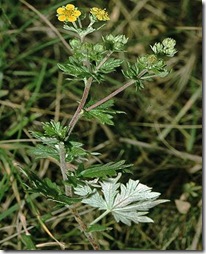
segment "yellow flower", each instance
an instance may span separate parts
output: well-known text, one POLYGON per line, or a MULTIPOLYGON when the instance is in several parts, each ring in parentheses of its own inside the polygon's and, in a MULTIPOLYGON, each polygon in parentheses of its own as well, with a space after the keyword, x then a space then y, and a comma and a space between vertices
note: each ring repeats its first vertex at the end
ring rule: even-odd
POLYGON ((57 12, 58 20, 62 22, 75 22, 77 19, 81 14, 82 13, 78 10, 77 9, 73 4, 68 4, 65 6, 59 7, 57 10, 57 12))
POLYGON ((110 19, 107 12, 106 12, 104 8, 104 10, 96 7, 93 7, 90 11, 90 13, 98 19, 98 20, 103 21, 110 20, 110 19))

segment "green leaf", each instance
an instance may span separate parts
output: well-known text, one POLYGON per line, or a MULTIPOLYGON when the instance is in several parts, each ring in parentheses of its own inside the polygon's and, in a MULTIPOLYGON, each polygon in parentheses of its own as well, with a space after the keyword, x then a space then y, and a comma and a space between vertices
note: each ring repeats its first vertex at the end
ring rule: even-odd
POLYGON ((49 145, 53 144, 57 144, 58 142, 57 138, 48 137, 46 136, 41 132, 34 131, 30 131, 30 132, 32 135, 32 136, 41 141, 42 141, 42 143, 49 145))
POLYGON ((8 190, 9 190, 10 186, 9 182, 9 178, 7 174, 4 174, 4 175, 1 180, 0 183, 0 191, 1 189, 0 194, 0 203, 2 199, 8 190))
POLYGON ((60 122, 51 121, 49 122, 41 123, 43 124, 43 128, 44 130, 45 136, 52 137, 56 137, 58 140, 63 141, 66 137, 68 131, 68 127, 66 126, 62 126, 60 122))
POLYGON ((94 109, 88 112, 84 112, 84 117, 88 118, 86 119, 90 119, 94 118, 98 120, 101 124, 114 125, 114 122, 112 121, 113 117, 112 115, 108 113, 108 112, 112 113, 110 111, 104 110, 94 109))
POLYGON ((65 205, 70 205, 81 201, 83 199, 81 198, 71 198, 65 195, 64 193, 58 185, 50 180, 49 178, 44 179, 40 179, 34 172, 24 169, 21 169, 22 171, 27 177, 30 181, 32 183, 32 187, 29 188, 29 191, 33 193, 40 193, 47 198, 55 202, 65 205))
POLYGON ((89 178, 94 178, 103 177, 112 176, 116 175, 116 171, 119 170, 124 170, 124 169, 132 166, 131 164, 129 165, 125 165, 125 161, 123 160, 120 161, 115 163, 116 162, 110 162, 106 164, 102 165, 96 165, 89 167, 89 168, 82 171, 79 174, 80 177, 89 178))
POLYGON ((115 68, 119 67, 122 63, 123 61, 119 59, 111 58, 109 59, 103 64, 99 70, 101 72, 107 74, 105 73, 110 73, 114 71, 115 69, 115 68))
POLYGON ((79 142, 73 141, 71 141, 66 144, 66 153, 67 151, 66 157, 66 161, 69 162, 74 161, 74 160, 79 162, 79 163, 85 160, 85 158, 88 154, 90 152, 88 152, 84 149, 82 148, 83 144, 79 142))
POLYGON ((48 145, 55 144, 59 143, 59 141, 64 141, 67 135, 68 131, 68 127, 66 126, 62 126, 60 122, 56 122, 52 120, 53 121, 42 123, 43 127, 43 132, 31 131, 32 136, 42 141, 43 143, 48 145))
POLYGON ((17 203, 13 205, 8 208, 0 213, 0 220, 1 222, 4 218, 14 216, 12 215, 15 211, 16 214, 16 211, 19 211, 20 207, 18 203, 17 203))
POLYGON ((35 158, 38 159, 51 157, 57 160, 58 162, 59 160, 59 154, 57 150, 53 147, 39 144, 37 146, 29 149, 29 153, 32 155, 35 155, 35 158))
POLYGON ((109 228, 103 225, 97 224, 96 224, 89 226, 89 227, 87 231, 90 232, 99 232, 106 231, 107 229, 107 231, 112 229, 113 228, 109 228))
POLYGON ((81 79, 84 80, 86 78, 88 78, 93 75, 92 74, 82 63, 83 62, 76 62, 71 56, 66 64, 57 64, 58 66, 64 73, 81 80, 81 79))
POLYGON ((128 40, 129 39, 124 36, 126 35, 119 35, 115 36, 111 34, 110 34, 103 37, 103 41, 107 49, 110 50, 118 52, 119 51, 123 51, 126 43, 127 43, 128 40))
POLYGON ((127 63, 127 68, 126 70, 122 70, 123 75, 127 78, 129 79, 133 79, 138 81, 139 80, 138 76, 140 72, 143 69, 141 68, 140 70, 140 66, 136 63, 138 62, 132 64, 128 62, 127 63))
POLYGON ((65 181, 65 184, 71 185, 75 187, 77 187, 77 185, 80 185, 85 183, 83 182, 76 177, 78 176, 72 176, 68 175, 67 177, 68 179, 69 180, 65 181))
MULTIPOLYGON (((96 108, 89 111, 87 111, 85 110, 83 116, 88 119, 96 118, 94 119, 96 119, 102 124, 114 125, 113 119, 112 121, 114 115, 117 114, 126 113, 122 111, 117 111, 110 108, 111 107, 113 106, 114 102, 113 100, 110 100, 106 102, 97 107, 96 108)), ((87 108, 91 105, 95 103, 91 101, 86 105, 85 109, 86 107, 87 108)))

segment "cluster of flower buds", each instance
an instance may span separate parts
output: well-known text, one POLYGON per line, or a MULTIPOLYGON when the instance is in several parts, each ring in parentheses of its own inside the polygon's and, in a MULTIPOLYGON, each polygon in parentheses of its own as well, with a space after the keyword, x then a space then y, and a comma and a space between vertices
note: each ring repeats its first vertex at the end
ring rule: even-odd
POLYGON ((106 46, 108 50, 115 51, 121 51, 123 50, 125 45, 128 41, 128 37, 127 39, 124 35, 119 35, 115 36, 110 34, 111 35, 108 35, 104 37, 103 38, 104 43, 106 46))
POLYGON ((156 43, 152 46, 151 47, 152 51, 156 54, 165 55, 169 57, 173 57, 176 52, 177 54, 176 48, 175 50, 176 41, 174 39, 170 38, 168 38, 164 39, 160 44, 160 42, 156 43))

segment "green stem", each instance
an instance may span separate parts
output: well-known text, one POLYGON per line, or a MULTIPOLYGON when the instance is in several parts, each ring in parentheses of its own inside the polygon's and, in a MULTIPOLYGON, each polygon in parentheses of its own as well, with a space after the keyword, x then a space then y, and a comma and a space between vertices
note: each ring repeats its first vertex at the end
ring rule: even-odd
POLYGON ((82 24, 80 18, 77 19, 78 21, 79 26, 82 30, 82 24))
POLYGON ((104 217, 112 211, 109 210, 107 210, 103 213, 93 221, 89 224, 91 225, 95 224, 104 217))
POLYGON ((73 25, 75 29, 79 29, 78 28, 75 22, 72 22, 72 26, 73 25))

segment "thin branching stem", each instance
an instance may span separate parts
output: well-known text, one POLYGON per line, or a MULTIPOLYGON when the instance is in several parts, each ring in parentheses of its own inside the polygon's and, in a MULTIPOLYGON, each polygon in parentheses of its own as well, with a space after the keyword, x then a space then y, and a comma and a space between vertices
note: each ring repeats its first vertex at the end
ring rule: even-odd
MULTIPOLYGON (((69 129, 68 134, 66 139, 67 141, 72 131, 79 119, 82 113, 83 113, 82 110, 84 108, 86 101, 88 97, 92 82, 93 82, 93 78, 91 77, 86 81, 85 86, 81 100, 78 107, 69 124, 69 129)), ((98 65, 95 70, 94 72, 98 71, 105 62, 106 62, 113 52, 114 51, 109 51, 107 54, 98 65)))
POLYGON ((119 88, 107 96, 96 103, 85 109, 87 111, 89 111, 95 108, 109 100, 115 96, 119 93, 121 92, 136 82, 135 80, 131 80, 124 85, 119 88))
MULTIPOLYGON (((119 93, 126 89, 127 88, 137 82, 135 81, 137 80, 131 80, 125 84, 107 96, 96 103, 85 109, 86 111, 90 111, 95 108, 101 105, 115 96, 119 93)), ((139 73, 138 78, 140 78, 145 74, 147 73, 147 70, 143 70, 143 71, 139 73)))
POLYGON ((87 81, 85 85, 84 91, 80 102, 76 111, 71 120, 69 124, 69 128, 68 135, 66 139, 68 139, 68 138, 70 135, 74 127, 79 119, 79 118, 81 114, 81 112, 85 104, 88 97, 89 92, 93 79, 91 76, 87 81))
POLYGON ((97 66, 98 67, 96 67, 94 72, 97 72, 101 67, 108 59, 111 55, 112 55, 113 51, 109 51, 106 55, 97 66))

